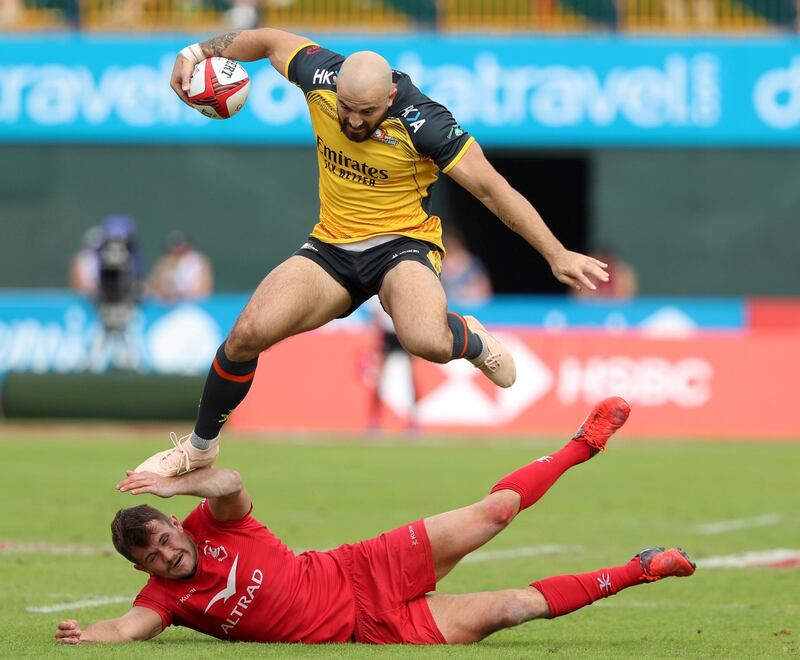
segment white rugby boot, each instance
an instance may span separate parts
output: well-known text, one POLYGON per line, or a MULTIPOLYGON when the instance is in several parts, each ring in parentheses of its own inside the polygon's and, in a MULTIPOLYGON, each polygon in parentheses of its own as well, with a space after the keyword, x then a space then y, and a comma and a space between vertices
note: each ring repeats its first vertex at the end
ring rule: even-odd
POLYGON ((211 465, 215 462, 219 454, 219 436, 213 440, 209 448, 205 450, 196 449, 190 442, 191 434, 179 439, 174 432, 170 432, 170 438, 173 444, 173 448, 155 454, 139 465, 135 471, 140 472, 147 471, 161 476, 170 477, 179 476, 193 470, 211 465))
POLYGON ((499 340, 492 336, 474 316, 463 316, 469 330, 478 335, 483 345, 483 349, 479 357, 469 360, 473 365, 482 371, 484 375, 497 385, 504 388, 509 388, 516 380, 516 367, 512 356, 499 340))

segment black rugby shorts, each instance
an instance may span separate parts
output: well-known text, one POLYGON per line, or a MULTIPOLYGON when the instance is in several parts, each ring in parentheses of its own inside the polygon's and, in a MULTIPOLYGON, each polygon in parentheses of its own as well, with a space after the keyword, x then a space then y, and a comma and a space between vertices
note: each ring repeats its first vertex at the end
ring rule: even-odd
POLYGON ((333 244, 325 243, 314 237, 310 237, 294 254, 308 258, 318 264, 349 292, 352 302, 351 306, 340 318, 347 317, 368 299, 379 292, 384 278, 391 269, 402 261, 416 261, 426 266, 439 277, 441 268, 442 252, 436 245, 413 238, 400 237, 360 252, 346 250, 333 244))

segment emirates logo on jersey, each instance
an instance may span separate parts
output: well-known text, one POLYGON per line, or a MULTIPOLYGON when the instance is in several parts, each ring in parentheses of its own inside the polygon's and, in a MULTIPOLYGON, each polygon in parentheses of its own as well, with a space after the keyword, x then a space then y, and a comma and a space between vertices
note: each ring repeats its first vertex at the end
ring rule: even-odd
POLYGON ((221 562, 228 558, 227 552, 224 546, 215 547, 211 545, 210 541, 206 540, 204 541, 203 552, 204 556, 215 559, 221 562))

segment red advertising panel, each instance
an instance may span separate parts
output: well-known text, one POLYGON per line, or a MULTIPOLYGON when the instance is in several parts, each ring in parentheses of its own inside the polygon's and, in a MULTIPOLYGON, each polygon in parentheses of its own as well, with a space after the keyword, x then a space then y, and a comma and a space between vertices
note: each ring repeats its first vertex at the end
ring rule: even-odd
MULTIPOLYGON (((515 356, 519 376, 514 386, 506 390, 496 388, 464 360, 441 366, 417 360, 413 363, 419 391, 418 419, 423 430, 516 434, 567 434, 573 432, 591 406, 601 398, 618 393, 630 402, 634 411, 626 427, 627 434, 641 436, 800 438, 800 337, 785 334, 725 335, 699 334, 695 337, 676 339, 650 338, 634 334, 554 334, 531 330, 510 330, 499 332, 515 356)), ((230 421, 239 430, 306 431, 359 431, 365 429, 370 392, 366 376, 374 336, 362 329, 314 332, 285 342, 262 355, 252 391, 230 421)), ((408 404, 408 367, 401 358, 388 363, 381 389, 386 428, 402 428, 408 404)))
POLYGON ((749 300, 747 304, 748 326, 755 331, 767 330, 773 330, 797 332, 800 328, 800 301, 796 298, 759 298, 749 300))

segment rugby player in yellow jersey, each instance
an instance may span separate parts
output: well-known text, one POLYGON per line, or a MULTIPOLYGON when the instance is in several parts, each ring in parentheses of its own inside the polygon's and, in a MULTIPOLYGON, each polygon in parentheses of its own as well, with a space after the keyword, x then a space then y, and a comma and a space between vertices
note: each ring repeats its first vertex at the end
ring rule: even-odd
POLYGON ((439 276, 443 254, 441 219, 430 212, 430 191, 440 171, 455 180, 544 256, 558 280, 577 289, 595 289, 595 282, 608 280, 604 262, 567 250, 550 231, 538 213, 488 162, 478 144, 445 108, 420 92, 405 73, 392 70, 385 58, 368 50, 345 57, 300 36, 271 28, 230 32, 182 49, 172 72, 171 87, 185 103, 193 66, 208 57, 219 56, 246 62, 268 57, 274 68, 303 91, 310 110, 319 166, 320 217, 309 238, 295 254, 272 271, 258 287, 214 358, 205 384, 194 431, 179 441, 173 434, 174 448, 152 456, 135 469, 171 477, 213 463, 218 454, 219 431, 230 413, 247 396, 260 353, 286 338, 321 326, 338 317, 347 316, 375 293, 393 320, 399 340, 409 353, 437 363, 466 358, 500 387, 510 387, 517 376, 512 356, 476 319, 449 312, 439 276))

